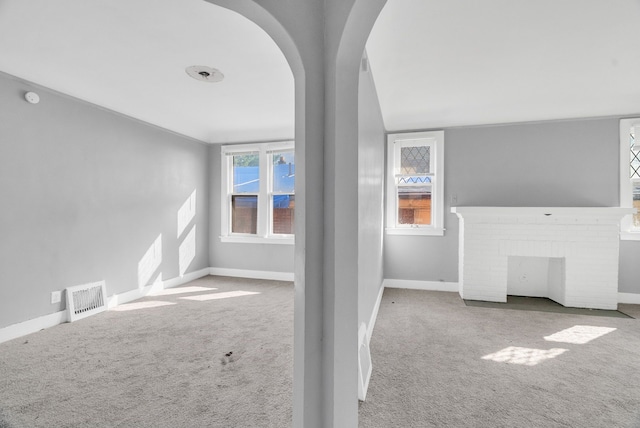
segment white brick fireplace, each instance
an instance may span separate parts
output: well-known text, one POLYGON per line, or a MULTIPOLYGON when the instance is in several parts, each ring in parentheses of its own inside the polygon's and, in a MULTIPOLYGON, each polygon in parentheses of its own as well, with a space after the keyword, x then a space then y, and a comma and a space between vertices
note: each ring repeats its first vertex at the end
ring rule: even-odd
POLYGON ((509 260, 515 257, 544 258, 548 270, 545 274, 548 279, 541 297, 547 297, 565 306, 600 309, 617 309, 618 295, 619 222, 623 216, 636 210, 628 208, 608 207, 455 207, 451 210, 460 218, 459 241, 459 291, 462 299, 506 302, 509 260))

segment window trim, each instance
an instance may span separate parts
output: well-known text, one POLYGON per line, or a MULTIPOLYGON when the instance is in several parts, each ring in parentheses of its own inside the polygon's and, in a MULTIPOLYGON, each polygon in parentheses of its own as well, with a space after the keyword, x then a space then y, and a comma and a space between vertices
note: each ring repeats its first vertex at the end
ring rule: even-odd
MULTIPOLYGON (((640 118, 628 118, 620 120, 620 144, 619 148, 620 160, 619 183, 620 195, 620 207, 633 208, 632 189, 632 180, 629 176, 629 134, 632 127, 640 127, 640 118)), ((622 218, 620 224, 620 240, 640 240, 640 228, 633 228, 632 215, 630 214, 622 218)))
POLYGON ((225 145, 221 146, 221 225, 220 242, 232 243, 275 244, 293 245, 295 241, 295 234, 271 234, 273 219, 273 201, 272 196, 279 193, 273 192, 273 166, 269 158, 274 151, 295 151, 294 141, 279 141, 279 142, 225 145), (258 193, 248 193, 247 195, 258 195, 256 234, 240 233, 231 232, 232 205, 230 200, 233 195, 233 169, 232 164, 234 155, 252 152, 258 152, 260 157, 260 167, 259 171, 260 187, 258 193))
POLYGON ((386 223, 386 235, 411 235, 444 236, 444 131, 439 131, 396 133, 387 135, 387 166, 386 223), (425 140, 429 140, 434 152, 431 156, 432 172, 432 192, 431 225, 413 225, 401 226, 397 224, 398 207, 396 185, 394 172, 396 160, 395 143, 410 140, 425 140))

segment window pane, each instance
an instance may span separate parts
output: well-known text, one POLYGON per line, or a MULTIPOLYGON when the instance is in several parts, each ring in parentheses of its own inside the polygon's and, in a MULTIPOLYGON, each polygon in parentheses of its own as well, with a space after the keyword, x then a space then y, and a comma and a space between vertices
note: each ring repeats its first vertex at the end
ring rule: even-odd
POLYGON ((259 193, 259 153, 248 153, 250 154, 236 155, 233 156, 233 193, 259 193))
POLYGON ((295 195, 273 195, 273 234, 294 234, 294 219, 295 195))
POLYGON ((415 146, 411 147, 401 147, 401 169, 400 173, 404 175, 417 174, 427 174, 431 173, 430 168, 430 146, 415 146))
POLYGON ((294 191, 295 168, 294 151, 288 151, 289 152, 274 153, 272 157, 273 161, 273 192, 280 193, 293 193, 294 191))
POLYGON ((418 176, 404 175, 406 176, 401 176, 397 178, 397 184, 401 186, 412 185, 422 185, 431 183, 432 181, 431 177, 423 176, 418 176))
POLYGON ((633 134, 631 134, 630 139, 630 178, 640 178, 640 144, 635 144, 635 139, 633 134))
POLYGON ((258 196, 244 196, 232 195, 232 233, 238 233, 257 234, 257 216, 258 196))
POLYGON ((413 186, 409 187, 405 186, 398 187, 398 224, 431 225, 431 191, 429 188, 413 186))

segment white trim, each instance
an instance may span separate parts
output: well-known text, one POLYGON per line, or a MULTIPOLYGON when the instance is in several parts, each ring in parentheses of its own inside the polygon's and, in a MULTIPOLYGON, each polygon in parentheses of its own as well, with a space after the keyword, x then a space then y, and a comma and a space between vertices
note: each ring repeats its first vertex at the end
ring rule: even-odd
MULTIPOLYGON (((61 311, 4 327, 0 329, 0 343, 34 333, 43 329, 53 327, 63 323, 68 322, 68 314, 66 309, 61 311)), ((137 289, 113 295, 107 298, 107 303, 108 309, 143 297, 153 291, 174 287, 185 284, 196 279, 209 275, 209 268, 205 268, 197 271, 188 273, 180 277, 173 278, 165 281, 159 281, 142 289, 137 289)))
MULTIPOLYGON (((378 300, 371 319, 369 329, 369 337, 372 337, 373 329, 377 315, 384 288, 398 288, 433 291, 458 292, 459 283, 455 282, 426 281, 414 280, 388 279, 383 280, 383 287, 378 297, 378 300)), ((630 293, 618 292, 618 303, 629 304, 640 304, 640 293, 630 293)))
MULTIPOLYGON (((293 281, 293 273, 219 268, 207 268, 159 283, 164 288, 173 288, 202 277, 209 275, 213 275, 289 281, 293 281)), ((458 292, 458 283, 450 282, 389 279, 385 279, 381 287, 368 324, 367 332, 368 341, 372 337, 383 295, 385 288, 399 288, 436 291, 458 292)), ((67 311, 64 310, 15 324, 0 328, 0 343, 15 339, 48 328, 67 322, 67 311)), ((135 290, 111 296, 109 300, 109 308, 138 299, 158 289, 158 282, 141 290, 135 290)), ((618 303, 629 304, 640 304, 640 294, 618 292, 618 303)))
POLYGON ((238 277, 254 279, 274 280, 285 281, 294 281, 294 272, 288 272, 264 271, 240 269, 212 267, 208 269, 210 275, 223 276, 238 277))
POLYGON ((119 305, 133 301, 144 297, 148 294, 153 291, 162 290, 162 282, 157 282, 141 289, 136 289, 128 291, 118 294, 114 294, 108 298, 108 309, 111 309, 119 305))
POLYGON ((209 275, 209 268, 204 268, 197 271, 186 273, 184 275, 176 277, 166 280, 162 282, 163 289, 172 288, 180 286, 192 281, 209 275))
POLYGON ((444 236, 444 175, 444 145, 445 135, 444 131, 429 131, 427 132, 393 133, 387 135, 386 188, 387 199, 386 204, 386 233, 390 235, 412 235, 435 236, 444 236), (432 188, 431 225, 423 225, 412 227, 397 225, 397 216, 398 216, 395 174, 397 159, 396 143, 403 144, 402 141, 413 141, 416 140, 428 140, 423 144, 432 147, 431 161, 432 165, 432 188))
POLYGON ((361 323, 358 333, 358 399, 361 401, 365 401, 369 383, 372 372, 372 363, 369 345, 370 339, 367 335, 367 327, 365 323, 361 323), (366 370, 366 374, 363 369, 363 362, 369 363, 364 368, 366 370))
POLYGON ((459 282, 430 281, 414 280, 392 279, 384 279, 383 286, 387 288, 399 288, 432 291, 459 292, 459 282))
POLYGON ((187 273, 184 275, 165 280, 160 279, 152 284, 140 289, 136 289, 113 295, 108 298, 108 309, 111 309, 119 305, 139 299, 153 292, 156 292, 164 289, 176 287, 187 283, 205 276, 209 275, 209 268, 205 268, 197 271, 187 273))
POLYGON ((382 299, 385 287, 383 280, 383 284, 381 284, 379 292, 368 324, 367 333, 368 340, 370 341, 373 334, 374 329, 382 299))
POLYGON ((49 328, 63 323, 68 321, 68 315, 66 310, 64 310, 22 322, 11 325, 0 329, 0 343, 1 343, 34 333, 43 329, 49 328))
POLYGON ((384 232, 388 235, 412 235, 435 236, 444 236, 445 229, 441 227, 430 227, 428 228, 424 227, 418 228, 386 228, 384 232))
MULTIPOLYGON (((457 214, 459 218, 466 218, 472 216, 480 217, 482 222, 494 222, 493 218, 492 220, 487 217, 533 217, 528 219, 528 223, 553 222, 555 218, 559 217, 582 218, 591 218, 612 219, 616 221, 626 215, 635 212, 635 209, 628 207, 514 207, 468 206, 459 206, 455 207, 451 207, 451 213, 457 214)), ((511 223, 514 219, 502 221, 498 218, 496 222, 511 223)))
POLYGON ((226 243, 244 243, 265 244, 288 245, 295 245, 295 239, 293 236, 279 237, 274 236, 266 237, 253 236, 243 235, 230 235, 226 236, 220 236, 220 241, 226 243))
MULTIPOLYGON (((155 283, 140 289, 136 289, 113 295, 107 298, 107 306, 109 310, 116 306, 139 299, 153 292, 182 285, 205 276, 212 275, 235 276, 239 277, 293 281, 293 273, 281 272, 256 271, 233 269, 210 268, 206 268, 167 280, 158 279, 155 283)), ((34 333, 43 329, 52 327, 67 322, 68 318, 67 310, 65 310, 42 316, 29 320, 0 328, 0 343, 14 339, 34 333)))
POLYGON ((283 193, 273 192, 273 165, 269 158, 272 153, 280 151, 295 152, 295 142, 291 140, 265 143, 239 144, 225 145, 221 146, 221 227, 220 242, 247 243, 293 244, 293 235, 277 235, 272 233, 272 197, 276 194, 296 195, 293 193, 283 193), (257 193, 233 193, 233 154, 256 153, 259 157, 259 188, 257 193), (232 205, 231 200, 233 195, 246 196, 257 196, 257 221, 255 234, 241 234, 232 232, 232 205))
POLYGON ((629 304, 640 304, 640 294, 632 293, 627 293, 619 292, 618 295, 618 303, 629 304))
POLYGON ((639 232, 620 231, 620 239, 623 240, 636 241, 640 241, 640 232, 639 232))
MULTIPOLYGON (((621 119, 619 125, 619 166, 620 164, 619 173, 620 207, 633 208, 632 191, 631 180, 629 176, 629 164, 630 160, 629 135, 631 128, 640 126, 640 118, 630 118, 628 119, 621 119)), ((626 215, 620 222, 621 231, 620 240, 638 240, 637 236, 638 230, 633 228, 632 215, 626 215)))

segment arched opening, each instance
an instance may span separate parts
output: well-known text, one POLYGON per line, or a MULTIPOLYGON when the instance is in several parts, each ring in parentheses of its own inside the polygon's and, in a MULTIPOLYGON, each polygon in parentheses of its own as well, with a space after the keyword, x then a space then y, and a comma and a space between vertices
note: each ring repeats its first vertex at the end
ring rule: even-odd
MULTIPOLYGON (((389 134, 443 133, 445 140, 445 179, 443 205, 446 231, 441 235, 421 236, 402 233, 385 235, 385 274, 390 287, 423 289, 419 291, 397 289, 386 295, 389 318, 404 319, 407 301, 440 294, 458 301, 463 274, 459 273, 459 223, 450 210, 454 206, 507 207, 554 207, 617 206, 618 169, 624 169, 629 180, 629 135, 625 135, 626 163, 618 164, 617 142, 620 124, 626 117, 637 116, 638 94, 632 70, 638 67, 637 57, 628 54, 639 49, 634 30, 640 11, 632 0, 616 4, 568 2, 561 5, 550 2, 527 3, 489 2, 481 5, 468 1, 447 2, 399 1, 389 0, 367 46, 389 134), (578 186, 573 184, 578 176, 588 177, 578 186), (608 188, 598 185, 606 180, 612 185, 608 188)), ((464 357, 474 346, 483 347, 504 333, 500 328, 488 333, 469 326, 469 339, 456 351, 450 336, 454 315, 443 310, 450 302, 443 300, 432 306, 425 300, 415 306, 432 317, 416 317, 414 327, 378 348, 379 361, 386 366, 369 391, 374 402, 403 409, 408 418, 381 420, 372 402, 363 404, 364 425, 419 425, 422 420, 438 421, 445 425, 462 425, 461 418, 480 414, 473 401, 493 383, 512 383, 501 376, 508 370, 496 370, 490 379, 469 382, 469 387, 452 384, 469 378, 482 379, 489 365, 475 372, 470 368, 481 358, 517 364, 544 364, 551 386, 566 373, 555 372, 551 363, 540 363, 546 350, 496 347, 487 353, 464 357), (409 369, 402 373, 391 366, 401 358, 409 369), (431 408, 409 405, 409 401, 431 403, 431 408), (388 379, 398 379, 395 390, 388 379), (527 357, 540 351, 540 359, 527 357), (460 364, 447 364, 460 356, 460 364), (428 324, 432 334, 421 329, 428 324), (405 385, 417 385, 411 392, 405 385)), ((559 259, 528 255, 507 268, 510 277, 505 288, 518 293, 535 293, 557 282, 559 259)), ((498 393, 482 410, 492 425, 508 423, 502 410, 525 404, 516 395, 498 393)), ((630 290, 638 271, 629 264, 633 243, 620 241, 619 288, 630 290)), ((582 398, 584 388, 592 387, 591 379, 585 383, 569 375, 566 402, 582 398)), ((541 420, 546 416, 545 397, 531 396, 525 412, 541 420)), ((582 421, 590 425, 604 409, 593 401, 593 412, 582 421)), ((561 410, 555 423, 581 424, 561 410)), ((407 206, 405 223, 417 224, 413 207, 407 206)), ((541 386, 539 378, 523 376, 521 384, 541 386)), ((517 337, 526 338, 525 328, 514 328, 517 337)), ((380 332, 395 333, 393 323, 380 332)), ((516 318, 508 317, 503 324, 517 324, 516 318)), ((492 322, 487 314, 480 314, 484 323, 492 322)), ((390 190, 386 199, 400 198, 390 190)), ((482 251, 489 252, 485 241, 482 251)))

